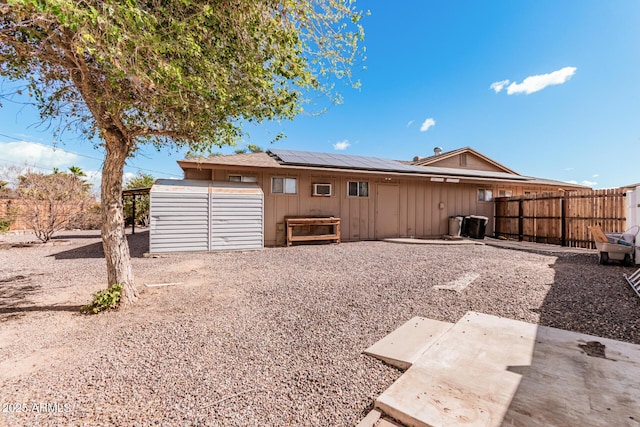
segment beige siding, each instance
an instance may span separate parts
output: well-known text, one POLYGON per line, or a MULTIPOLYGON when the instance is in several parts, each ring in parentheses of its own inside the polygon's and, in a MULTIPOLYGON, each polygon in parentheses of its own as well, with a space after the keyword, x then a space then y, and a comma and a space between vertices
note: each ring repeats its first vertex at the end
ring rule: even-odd
POLYGON ((209 169, 200 169, 190 168, 185 170, 184 179, 205 180, 212 180, 212 171, 209 169))
POLYGON ((462 153, 457 155, 441 159, 436 160, 429 164, 429 166, 440 167, 446 167, 477 170, 494 171, 503 171, 502 169, 491 163, 470 153, 462 153), (462 160, 461 156, 466 156, 466 166, 464 160, 462 160))
POLYGON ((377 238, 376 230, 381 231, 380 221, 389 220, 384 214, 376 216, 378 186, 398 186, 397 214, 398 236, 434 237, 448 233, 448 217, 455 215, 482 215, 490 218, 487 234, 493 233, 494 202, 477 202, 477 193, 480 188, 492 190, 495 198, 499 189, 511 190, 513 195, 522 195, 526 191, 537 192, 550 191, 540 187, 511 186, 502 184, 446 183, 432 182, 425 178, 376 176, 345 172, 324 174, 320 171, 261 169, 234 167, 234 169, 201 170, 189 169, 185 171, 185 178, 227 181, 229 175, 255 176, 264 193, 264 231, 265 245, 270 246, 282 243, 282 229, 278 233, 277 224, 283 223, 286 216, 337 216, 341 218, 341 235, 343 241, 373 240, 377 238), (297 178, 297 195, 271 194, 271 180, 273 176, 297 178), (349 181, 369 181, 369 197, 348 197, 347 186, 349 181), (311 196, 313 183, 332 183, 332 195, 328 197, 311 196))

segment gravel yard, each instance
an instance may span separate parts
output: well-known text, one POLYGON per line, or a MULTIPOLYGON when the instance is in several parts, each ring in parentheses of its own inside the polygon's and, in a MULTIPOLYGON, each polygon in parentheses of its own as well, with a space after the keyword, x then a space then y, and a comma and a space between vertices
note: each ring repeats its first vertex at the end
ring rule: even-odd
POLYGON ((621 275, 635 268, 599 265, 595 253, 549 255, 484 246, 405 245, 382 242, 367 242, 273 248, 252 252, 176 254, 144 259, 148 237, 146 232, 130 237, 134 271, 142 296, 134 308, 93 316, 79 314, 77 310, 105 285, 106 269, 98 232, 69 232, 56 244, 10 247, 7 235, 0 239, 0 425, 88 425, 353 426, 368 412, 374 399, 402 373, 360 352, 415 315, 454 323, 469 310, 640 344, 640 301, 621 275), (475 272, 481 276, 461 292, 433 288, 475 272), (165 287, 143 287, 143 283, 180 283, 165 287), (56 403, 58 412, 48 413, 56 403))

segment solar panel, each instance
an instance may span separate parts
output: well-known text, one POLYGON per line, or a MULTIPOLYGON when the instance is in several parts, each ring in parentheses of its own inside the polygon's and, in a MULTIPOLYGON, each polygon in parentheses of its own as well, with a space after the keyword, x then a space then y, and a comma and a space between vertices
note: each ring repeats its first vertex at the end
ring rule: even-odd
POLYGON ((526 180, 529 178, 518 175, 502 172, 478 170, 469 170, 445 167, 424 166, 410 165, 394 160, 362 156, 339 154, 321 153, 277 149, 267 151, 285 165, 311 166, 376 171, 414 173, 492 178, 526 180))
POLYGON ((285 164, 317 166, 369 170, 389 171, 398 172, 425 172, 424 168, 405 164, 398 161, 380 158, 339 154, 317 153, 289 150, 277 150, 269 150, 269 152, 285 164))

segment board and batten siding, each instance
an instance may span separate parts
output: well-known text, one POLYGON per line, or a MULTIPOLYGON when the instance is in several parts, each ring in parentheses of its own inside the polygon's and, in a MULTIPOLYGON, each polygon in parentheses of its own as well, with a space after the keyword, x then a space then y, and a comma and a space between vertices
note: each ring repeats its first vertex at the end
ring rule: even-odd
POLYGON ((264 247, 263 204, 263 195, 261 189, 255 184, 185 180, 158 180, 151 189, 150 206, 150 253, 256 249, 264 247))
MULTIPOLYGON (((228 181, 230 174, 253 178, 264 192, 264 244, 269 247, 284 244, 283 224, 285 216, 335 216, 341 218, 341 241, 375 240, 395 234, 400 237, 411 236, 422 238, 438 237, 448 233, 448 217, 456 215, 480 215, 488 217, 487 234, 493 234, 494 202, 478 201, 478 189, 489 189, 496 197, 500 190, 510 191, 514 195, 521 195, 527 192, 549 191, 545 186, 498 182, 462 182, 456 183, 436 182, 424 177, 406 177, 348 172, 243 167, 225 166, 208 169, 185 169, 185 176, 189 178, 211 177, 217 182, 228 181), (271 194, 271 177, 289 177, 297 179, 297 194, 271 194), (369 183, 369 197, 350 197, 347 193, 348 181, 365 181, 369 183), (332 193, 330 197, 312 196, 313 184, 332 184, 332 193), (386 223, 391 220, 399 223, 390 225, 386 223), (391 209, 390 202, 398 208, 391 209)), ((202 168, 214 166, 202 164, 202 168)))

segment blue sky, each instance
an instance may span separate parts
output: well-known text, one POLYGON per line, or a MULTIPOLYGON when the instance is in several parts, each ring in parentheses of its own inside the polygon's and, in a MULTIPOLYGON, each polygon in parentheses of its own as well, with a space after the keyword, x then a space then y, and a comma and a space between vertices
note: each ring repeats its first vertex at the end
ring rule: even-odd
MULTIPOLYGON (((345 103, 333 106, 322 115, 302 114, 291 122, 269 123, 246 128, 249 134, 244 143, 255 143, 266 149, 270 147, 404 159, 431 155, 436 145, 448 151, 469 146, 524 175, 582 183, 598 188, 615 187, 640 182, 639 152, 640 142, 640 2, 635 0, 517 1, 360 1, 359 6, 372 12, 363 21, 366 34, 366 69, 355 68, 354 74, 363 84, 359 90, 343 84, 340 90, 345 103), (284 132, 286 139, 268 144, 280 132, 284 132)), ((38 113, 33 108, 5 103, 0 110, 0 164, 20 164, 26 161, 47 168, 75 165, 99 175, 102 151, 68 133, 55 153, 45 147, 53 144, 51 131, 38 126, 38 113)), ((182 177, 176 162, 184 154, 173 150, 158 151, 145 146, 126 168, 128 176, 142 170, 158 177, 182 177)))

